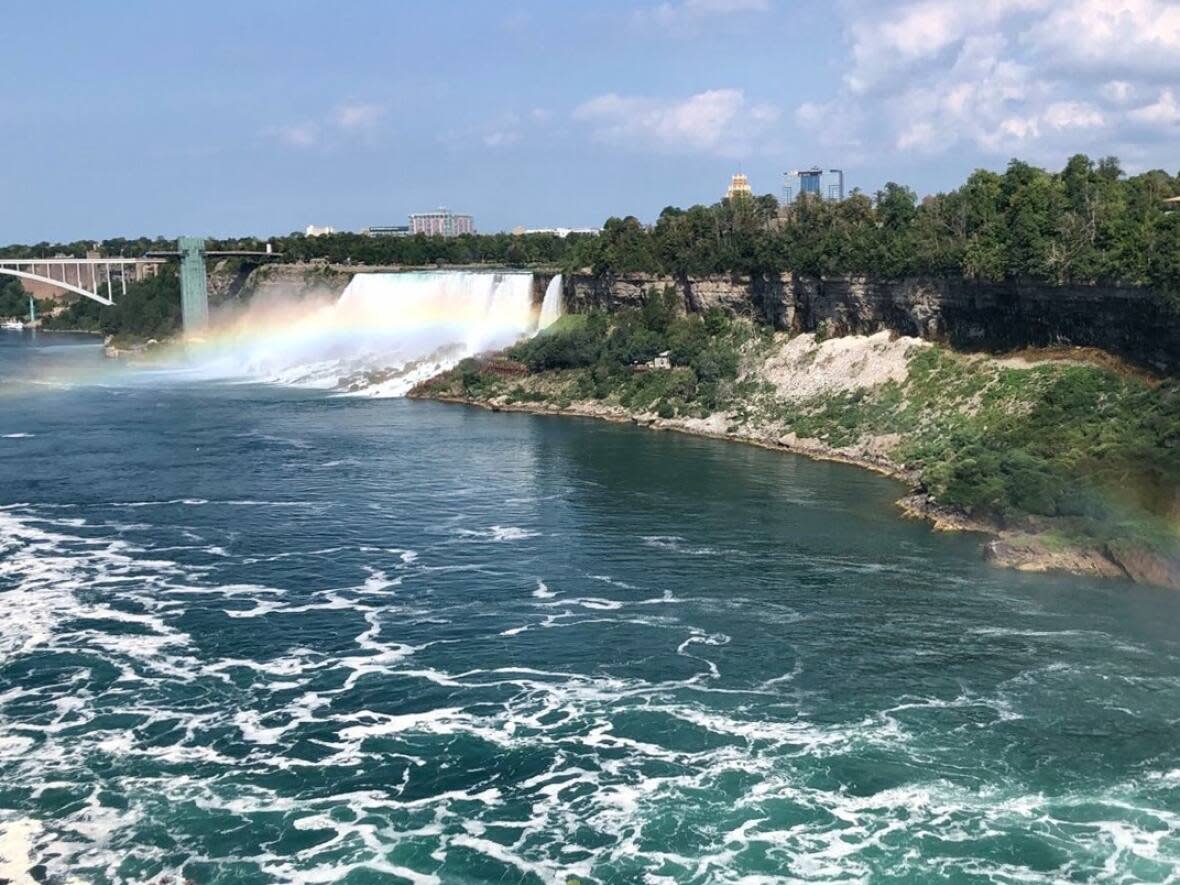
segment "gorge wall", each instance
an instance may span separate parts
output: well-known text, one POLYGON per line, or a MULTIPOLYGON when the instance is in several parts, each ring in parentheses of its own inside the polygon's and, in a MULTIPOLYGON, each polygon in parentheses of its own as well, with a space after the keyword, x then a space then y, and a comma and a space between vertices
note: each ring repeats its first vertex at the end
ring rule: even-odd
POLYGON ((565 277, 565 308, 569 312, 637 306, 650 288, 675 290, 688 311, 703 311, 716 306, 730 314, 758 319, 790 332, 818 332, 825 335, 866 334, 887 330, 945 343, 958 349, 1000 352, 1026 347, 1083 346, 1100 348, 1158 373, 1180 372, 1180 312, 1153 291, 1139 287, 1071 285, 1055 286, 1022 281, 991 283, 952 278, 918 277, 890 280, 859 276, 817 277, 788 273, 776 276, 752 277, 731 276, 671 277, 643 274, 610 275, 570 274, 565 277))
MULTIPOLYGON (((647 290, 671 288, 680 296, 686 311, 703 311, 715 306, 732 315, 762 320, 782 330, 826 335, 867 334, 885 330, 941 342, 961 350, 1003 352, 1024 347, 1083 346, 1100 348, 1158 373, 1180 374, 1180 311, 1150 289, 1130 286, 1046 285, 1028 281, 989 283, 950 277, 916 277, 890 280, 863 276, 819 277, 790 273, 757 277, 723 275, 678 277, 643 274, 603 275, 572 273, 562 277, 565 311, 610 310, 640 305, 647 290)), ((216 302, 221 289, 243 300, 276 295, 288 297, 315 294, 339 295, 354 274, 403 269, 314 264, 277 264, 258 267, 240 281, 210 273, 210 288, 216 302)), ((539 305, 554 272, 536 270, 533 279, 533 303, 539 305)))

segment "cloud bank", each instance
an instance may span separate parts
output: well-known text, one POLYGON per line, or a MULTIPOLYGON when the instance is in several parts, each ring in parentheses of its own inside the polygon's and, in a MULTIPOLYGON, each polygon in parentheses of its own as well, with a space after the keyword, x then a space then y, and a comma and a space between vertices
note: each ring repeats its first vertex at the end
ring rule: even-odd
POLYGON ((881 151, 939 154, 967 148, 998 157, 1017 155, 1050 164, 1075 151, 1121 154, 1131 168, 1177 163, 1166 144, 1180 136, 1180 115, 1175 84, 1180 78, 1180 4, 1163 0, 994 0, 920 0, 906 3, 856 2, 843 8, 847 49, 841 86, 831 101, 798 105, 793 120, 811 132, 820 143, 858 155, 881 151))

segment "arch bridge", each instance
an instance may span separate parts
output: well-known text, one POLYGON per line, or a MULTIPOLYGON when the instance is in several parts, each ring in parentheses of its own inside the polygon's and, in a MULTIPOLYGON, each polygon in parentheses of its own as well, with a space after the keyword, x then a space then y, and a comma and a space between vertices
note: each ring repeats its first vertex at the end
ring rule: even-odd
POLYGON ((0 274, 48 284, 85 297, 107 306, 114 305, 113 294, 117 285, 125 296, 128 280, 137 281, 156 271, 156 266, 164 263, 163 259, 114 257, 90 257, 84 258, 61 257, 57 258, 15 259, 0 258, 0 274), (104 297, 102 292, 104 288, 111 297, 104 297))
POLYGON ((0 273, 36 282, 46 283, 93 300, 105 306, 114 306, 115 285, 120 287, 122 295, 126 295, 128 281, 138 281, 158 272, 158 266, 179 259, 183 326, 186 334, 200 332, 208 323, 209 310, 205 259, 232 256, 271 259, 281 257, 268 247, 266 251, 206 251, 204 238, 197 237, 179 237, 177 251, 151 252, 140 258, 116 257, 70 257, 15 259, 0 258, 0 273))

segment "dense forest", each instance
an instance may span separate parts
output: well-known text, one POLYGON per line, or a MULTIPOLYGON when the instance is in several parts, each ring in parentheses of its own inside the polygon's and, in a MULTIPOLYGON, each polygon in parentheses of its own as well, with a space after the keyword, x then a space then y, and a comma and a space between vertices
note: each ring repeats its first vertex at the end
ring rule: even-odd
MULTIPOLYGON (((118 292, 114 306, 108 307, 87 298, 79 298, 56 316, 44 318, 45 328, 93 331, 109 335, 139 338, 161 338, 174 334, 179 330, 181 321, 181 307, 179 279, 174 269, 168 268, 156 276, 128 284, 126 294, 118 292)), ((102 294, 109 295, 104 286, 102 294)))
MULTIPOLYGON (((590 268, 596 273, 647 272, 671 274, 774 273, 790 270, 811 274, 870 273, 892 278, 915 274, 958 275, 992 282, 1015 277, 1058 283, 1116 282, 1151 285, 1162 291, 1180 293, 1180 207, 1169 211, 1165 199, 1180 195, 1180 176, 1157 170, 1127 177, 1114 157, 1096 161, 1077 154, 1056 174, 1014 159, 1003 173, 977 169, 958 190, 918 199, 913 189, 890 182, 873 196, 855 191, 839 203, 804 197, 784 207, 771 195, 722 201, 714 205, 664 209, 653 226, 645 226, 633 217, 608 219, 600 235, 494 234, 455 237, 373 237, 349 233, 309 238, 297 233, 268 240, 286 261, 325 259, 332 262, 383 265, 481 264, 559 266, 567 270, 590 268)), ((139 255, 146 251, 175 248, 174 241, 142 238, 107 240, 96 245, 106 254, 139 255)), ((0 247, 0 258, 83 253, 95 243, 0 247)), ((209 249, 264 249, 267 241, 254 238, 210 240, 209 249)))

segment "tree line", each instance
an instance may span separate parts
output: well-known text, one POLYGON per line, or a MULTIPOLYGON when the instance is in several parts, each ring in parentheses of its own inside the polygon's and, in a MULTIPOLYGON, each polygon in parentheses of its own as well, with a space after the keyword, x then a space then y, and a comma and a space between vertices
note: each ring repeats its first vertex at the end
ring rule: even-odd
MULTIPOLYGON (((1095 161, 1079 153, 1056 173, 1013 159, 1002 173, 977 169, 959 189, 918 199, 913 189, 890 182, 872 196, 855 190, 838 203, 806 195, 783 207, 772 195, 726 199, 716 204, 665 208, 651 227, 632 217, 608 219, 599 235, 481 234, 456 237, 372 237, 348 232, 310 238, 298 232, 265 240, 251 237, 210 240, 209 249, 264 250, 268 241, 285 261, 319 260, 370 265, 445 265, 490 264, 517 267, 540 265, 605 274, 640 272, 674 275, 803 273, 817 275, 862 273, 894 278, 918 274, 953 275, 988 281, 1022 278, 1054 283, 1119 283, 1149 285, 1168 292, 1180 293, 1180 207, 1169 211, 1165 199, 1180 195, 1180 177, 1157 169, 1128 177, 1113 156, 1095 161)), ((97 244, 87 242, 0 247, 0 257, 80 255, 97 244)), ((105 254, 139 255, 151 250, 175 249, 175 241, 143 237, 102 241, 96 245, 105 254)))
POLYGON ((726 200, 714 205, 664 209, 653 228, 645 228, 635 218, 609 219, 600 238, 575 244, 573 265, 591 267, 596 273, 640 271, 690 275, 728 273, 766 274, 793 271, 817 275, 862 273, 894 278, 920 274, 953 275, 988 281, 1022 278, 1052 283, 1121 283, 1149 285, 1180 293, 1180 206, 1170 211, 1166 199, 1180 194, 1180 176, 1157 170, 1127 177, 1113 157, 1096 162, 1077 154, 1056 174, 1013 159, 1003 174, 977 169, 959 189, 918 200, 913 189, 890 182, 872 198, 856 191, 840 202, 804 197, 783 208, 770 196, 726 200))

